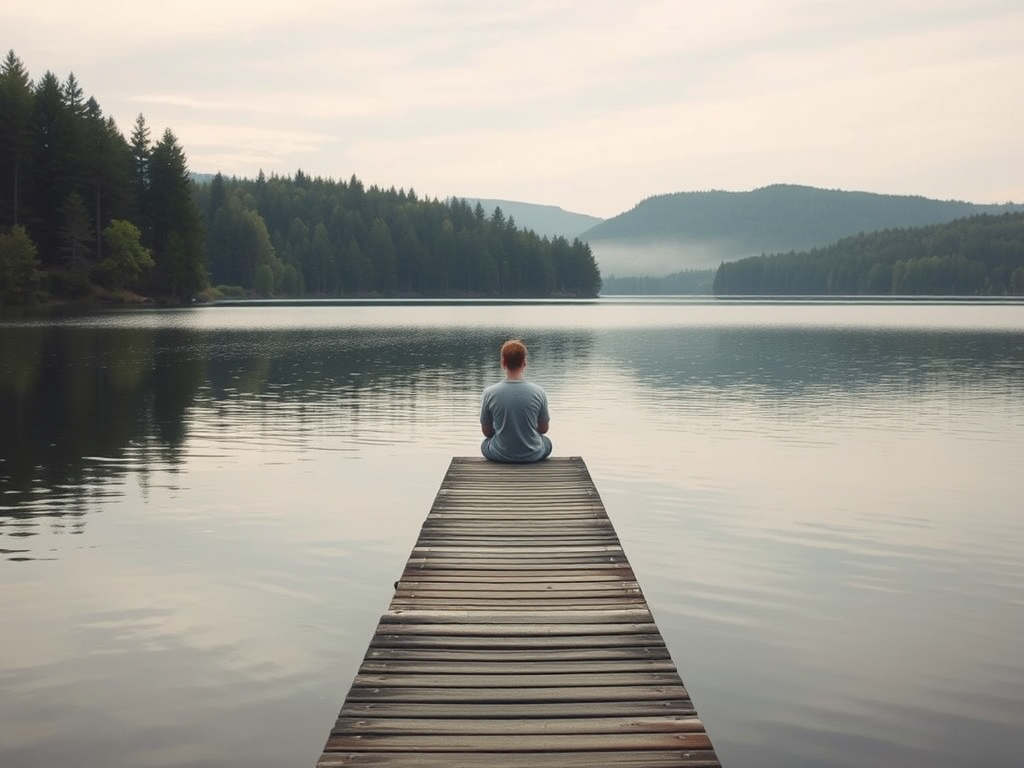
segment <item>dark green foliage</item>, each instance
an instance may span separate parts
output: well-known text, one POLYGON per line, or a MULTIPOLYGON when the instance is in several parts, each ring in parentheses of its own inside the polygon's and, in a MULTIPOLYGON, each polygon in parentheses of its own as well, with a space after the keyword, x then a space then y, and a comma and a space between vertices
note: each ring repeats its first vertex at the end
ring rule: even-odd
POLYGON ((137 117, 134 124, 130 140, 129 150, 132 166, 131 179, 136 198, 141 204, 149 184, 149 173, 148 169, 151 151, 151 143, 150 130, 141 112, 137 117))
POLYGON ((36 246, 32 241, 24 227, 16 224, 9 233, 0 231, 0 306, 7 304, 30 303, 33 299, 36 288, 42 276, 38 263, 36 246))
POLYGON ((264 221, 250 205, 254 205, 254 201, 245 201, 241 195, 226 196, 225 183, 219 174, 213 181, 211 200, 220 200, 216 207, 211 203, 206 209, 213 211, 207 215, 207 250, 210 256, 209 268, 214 282, 242 287, 254 288, 257 270, 265 265, 269 275, 273 275, 272 267, 276 259, 272 242, 264 221))
POLYGON ((141 243, 141 234, 137 227, 130 222, 122 220, 115 220, 101 233, 106 247, 105 256, 97 268, 108 288, 119 289, 127 282, 137 281, 145 272, 155 266, 151 254, 141 243))
POLYGON ((142 247, 150 250, 167 264, 146 288, 161 296, 188 296, 206 284, 200 214, 195 211, 183 155, 172 140, 157 146, 163 152, 153 157, 144 120, 140 115, 130 146, 112 119, 104 116, 96 99, 87 98, 73 73, 63 83, 49 71, 33 86, 22 63, 11 51, 0 66, 0 233, 21 224, 36 249, 39 266, 49 273, 45 284, 56 298, 77 298, 91 293, 90 276, 98 276, 105 285, 130 286, 140 274, 135 260, 123 258, 123 252, 107 260, 103 235, 114 221, 123 221, 142 232, 142 247), (161 175, 162 187, 149 184, 154 171, 161 175), (167 263, 166 255, 178 253, 179 264, 167 263), (177 231, 177 239, 168 246, 171 230, 177 231), (128 271, 117 275, 118 264, 128 271))
POLYGON ((478 296, 497 297, 596 296, 602 282, 589 246, 579 240, 549 239, 519 228, 497 208, 489 217, 479 204, 472 209, 465 200, 436 201, 418 198, 413 191, 365 187, 355 176, 346 181, 327 180, 298 172, 294 178, 259 175, 256 180, 215 178, 196 187, 198 206, 206 212, 207 249, 212 280, 217 284, 234 285, 261 296, 478 296))
POLYGON ((103 259, 103 241, 101 235, 104 226, 114 220, 136 220, 140 218, 139 202, 131 187, 132 163, 130 152, 113 119, 103 117, 98 104, 91 98, 87 104, 87 119, 85 139, 86 149, 85 173, 91 192, 90 203, 93 225, 97 233, 96 254, 97 262, 103 259))
POLYGON ((172 132, 168 128, 150 153, 148 165, 148 184, 144 198, 150 227, 150 241, 155 263, 157 293, 182 299, 191 298, 207 285, 202 216, 193 196, 192 185, 184 153, 172 132))
POLYGON ((56 266, 60 260, 56 237, 56 232, 60 222, 60 207, 74 190, 70 188, 67 170, 63 166, 56 140, 59 116, 64 107, 60 85, 55 75, 48 71, 35 87, 31 122, 32 140, 26 159, 24 174, 26 191, 22 204, 23 218, 39 248, 40 259, 44 267, 56 266))
POLYGON ((67 198, 59 213, 57 235, 57 240, 64 265, 72 272, 87 272, 92 259, 93 243, 93 233, 90 222, 90 216, 80 195, 73 191, 67 198))
POLYGON ((748 258, 722 264, 715 275, 714 290, 715 294, 764 295, 993 295, 1024 294, 1024 217, 1024 213, 1006 213, 999 215, 979 215, 936 226, 891 230, 845 238, 825 248, 748 258))
POLYGON ((33 90, 31 81, 22 62, 10 51, 0 68, 0 177, 6 181, 0 187, 0 221, 8 221, 13 225, 18 225, 23 191, 23 180, 26 166, 29 161, 32 143, 33 90))

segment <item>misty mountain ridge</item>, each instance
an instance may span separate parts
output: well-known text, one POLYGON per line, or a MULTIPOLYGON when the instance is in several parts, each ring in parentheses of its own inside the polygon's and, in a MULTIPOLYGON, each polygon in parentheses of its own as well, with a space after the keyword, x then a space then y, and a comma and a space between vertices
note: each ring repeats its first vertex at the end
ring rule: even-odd
POLYGON ((571 241, 602 222, 601 218, 585 214, 570 212, 558 206, 538 204, 496 199, 465 197, 466 202, 473 208, 479 203, 489 218, 499 206, 505 218, 513 218, 518 229, 533 230, 540 236, 556 237, 561 236, 571 241))
POLYGON ((604 276, 663 275, 690 269, 713 269, 721 263, 755 255, 808 250, 827 246, 847 236, 884 230, 928 226, 980 214, 1024 211, 1024 204, 985 205, 958 201, 940 201, 919 196, 889 195, 856 191, 830 190, 798 185, 777 184, 746 192, 712 191, 675 193, 648 197, 626 212, 595 225, 580 236, 589 243, 604 276))

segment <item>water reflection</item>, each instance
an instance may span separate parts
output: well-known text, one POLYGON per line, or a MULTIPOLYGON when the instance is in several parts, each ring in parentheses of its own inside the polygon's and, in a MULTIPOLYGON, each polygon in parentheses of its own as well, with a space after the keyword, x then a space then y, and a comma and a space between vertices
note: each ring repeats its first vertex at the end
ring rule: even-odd
POLYGON ((1024 358, 1024 333, 1010 331, 981 333, 947 330, 924 330, 909 332, 904 328, 769 327, 765 328, 677 328, 611 333, 608 352, 624 367, 633 370, 640 381, 653 386, 678 390, 695 387, 748 394, 762 389, 769 396, 803 396, 820 391, 853 394, 861 390, 885 390, 900 395, 915 393, 919 395, 950 385, 969 387, 975 381, 985 381, 986 389, 1003 386, 1020 393, 1019 364, 1024 358))
MULTIPOLYGON (((446 313, 442 322, 421 328, 346 321, 286 329, 248 328, 223 311, 175 313, 171 323, 154 322, 152 313, 135 323, 121 314, 100 321, 13 325, 0 334, 0 535, 19 541, 45 527, 80 534, 91 509, 99 507, 130 474, 143 483, 154 469, 173 471, 188 438, 211 457, 241 450, 301 451, 312 443, 357 457, 362 445, 415 441, 446 424, 472 418, 478 391, 495 376, 493 347, 514 329, 451 323, 450 308, 434 308, 446 313), (228 322, 209 326, 210 314, 228 322)), ((934 407, 921 418, 949 419, 959 397, 1023 398, 1024 335, 1007 329, 987 333, 841 326, 792 327, 640 326, 598 331, 582 328, 553 329, 549 326, 530 331, 536 362, 531 372, 561 394, 566 414, 576 422, 610 430, 602 412, 627 393, 682 431, 692 428, 685 419, 700 411, 701 423, 723 435, 734 428, 736 409, 756 409, 770 423, 784 425, 800 414, 814 413, 818 421, 855 417, 860 428, 890 421, 895 411, 928 401, 934 407)), ((3 554, 15 561, 31 557, 25 546, 7 546, 3 554)), ((814 434, 805 429, 795 439, 812 447, 814 434)), ((823 444, 834 443, 835 433, 820 431, 823 444)))
MULTIPOLYGON (((331 449, 357 456, 361 445, 409 441, 432 426, 465 419, 466 401, 495 376, 494 351, 502 336, 491 331, 378 327, 277 330, 213 329, 129 325, 119 316, 114 323, 12 326, 4 329, 0 384, 0 522, 0 535, 18 538, 35 535, 41 526, 81 533, 90 509, 98 508, 128 475, 135 475, 144 486, 153 471, 174 470, 187 439, 210 458, 242 450, 299 451, 315 438, 332 442, 331 449), (453 399, 446 411, 433 414, 447 399, 453 399)), ((537 350, 569 365, 589 354, 593 341, 586 332, 547 333, 537 350)), ((30 559, 28 550, 20 546, 3 552, 12 560, 30 559)))
POLYGON ((139 328, 105 332, 59 327, 17 327, 3 329, 0 369, 0 494, 0 532, 7 537, 31 536, 39 525, 80 534, 89 509, 102 503, 112 485, 131 472, 145 473, 153 464, 173 465, 175 452, 185 440, 185 411, 191 404, 201 382, 203 367, 200 356, 182 353, 182 337, 192 345, 201 343, 196 333, 175 334, 139 328))
POLYGON ((585 457, 684 678, 727 766, 1015 765, 1024 695, 1024 560, 1017 476, 1024 442, 1024 337, 1018 308, 849 307, 652 306, 371 307, 133 313, 0 325, 0 615, 0 764, 66 763, 123 767, 250 765, 312 764, 451 456, 476 452, 478 392, 498 376, 497 345, 509 335, 524 335, 533 351, 530 373, 550 390, 556 453, 585 457), (269 733, 253 733, 252 721, 279 724, 269 733))

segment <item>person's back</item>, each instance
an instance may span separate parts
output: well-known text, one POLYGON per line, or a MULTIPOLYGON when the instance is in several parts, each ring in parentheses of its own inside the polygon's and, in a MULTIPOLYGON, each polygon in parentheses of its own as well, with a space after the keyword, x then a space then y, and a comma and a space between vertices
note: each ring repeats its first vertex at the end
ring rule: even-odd
POLYGON ((528 463, 548 458, 552 450, 552 443, 546 435, 550 419, 546 394, 542 387, 523 378, 526 365, 526 347, 520 340, 510 340, 502 346, 502 367, 507 375, 504 380, 486 388, 482 395, 480 422, 485 438, 481 446, 481 452, 488 459, 499 462, 528 463))

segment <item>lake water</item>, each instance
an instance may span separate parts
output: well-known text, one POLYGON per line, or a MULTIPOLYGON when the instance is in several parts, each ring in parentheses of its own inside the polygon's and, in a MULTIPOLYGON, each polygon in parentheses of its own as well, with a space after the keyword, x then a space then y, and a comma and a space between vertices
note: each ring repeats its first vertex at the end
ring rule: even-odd
POLYGON ((500 375, 496 351, 506 337, 521 336, 530 346, 529 377, 548 388, 555 454, 584 457, 707 730, 725 766, 1022 766, 1024 755, 1024 304, 649 301, 604 300, 580 303, 438 303, 133 311, 54 319, 0 320, 0 766, 70 765, 108 768, 313 766, 452 456, 478 454, 478 393, 500 375))

